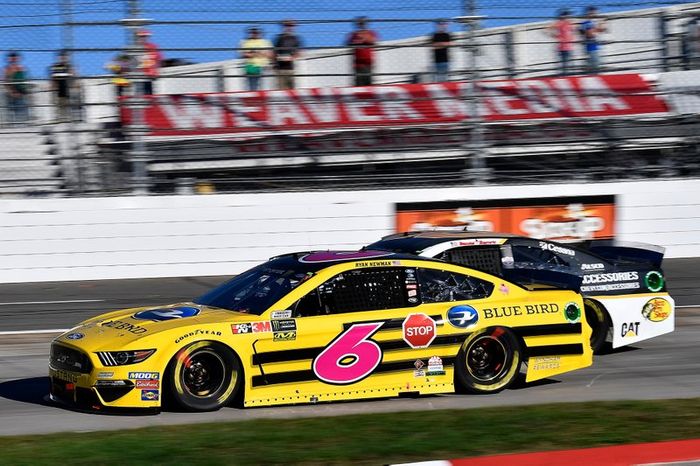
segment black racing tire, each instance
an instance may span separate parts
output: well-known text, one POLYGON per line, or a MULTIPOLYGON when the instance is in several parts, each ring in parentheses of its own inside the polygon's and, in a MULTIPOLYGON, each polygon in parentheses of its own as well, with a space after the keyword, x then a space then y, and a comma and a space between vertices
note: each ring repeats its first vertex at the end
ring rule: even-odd
POLYGON ((586 301, 585 303, 584 310, 587 322, 592 331, 590 341, 591 347, 594 354, 599 354, 605 351, 608 332, 611 326, 610 318, 604 308, 598 303, 591 301, 586 301))
POLYGON ((457 388, 467 392, 480 394, 497 393, 509 387, 518 377, 522 360, 522 350, 518 338, 508 329, 503 327, 487 328, 469 336, 460 349, 455 362, 455 380, 457 388))
POLYGON ((201 341, 190 344, 178 351, 169 363, 166 373, 166 380, 172 400, 180 407, 188 411, 214 411, 230 403, 233 398, 237 396, 243 381, 243 373, 241 364, 236 354, 228 347, 220 343, 208 341, 201 341))

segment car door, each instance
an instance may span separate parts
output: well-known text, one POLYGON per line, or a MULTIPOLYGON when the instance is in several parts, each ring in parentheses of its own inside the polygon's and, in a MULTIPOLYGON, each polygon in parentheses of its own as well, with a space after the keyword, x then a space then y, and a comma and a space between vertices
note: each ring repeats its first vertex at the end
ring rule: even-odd
POLYGON ((363 392, 381 386, 404 386, 407 378, 413 376, 413 359, 397 363, 396 352, 407 348, 402 336, 402 324, 419 303, 414 268, 406 267, 355 267, 351 264, 323 282, 309 290, 280 315, 284 319, 271 319, 273 328, 276 320, 290 321, 284 325, 294 326, 294 339, 275 339, 274 328, 271 337, 257 345, 256 354, 263 376, 256 379, 260 383, 279 386, 281 391, 292 389, 301 399, 324 396, 328 399, 345 399, 363 397, 363 392), (381 377, 391 372, 404 372, 403 377, 399 376, 381 377))

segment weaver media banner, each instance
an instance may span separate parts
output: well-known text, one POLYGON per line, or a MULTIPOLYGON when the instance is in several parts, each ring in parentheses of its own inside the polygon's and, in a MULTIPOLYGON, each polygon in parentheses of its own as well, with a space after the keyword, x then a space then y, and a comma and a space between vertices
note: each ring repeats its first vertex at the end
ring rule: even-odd
MULTIPOLYGON (((147 96, 149 104, 145 111, 145 121, 152 136, 181 135, 206 135, 270 131, 334 129, 372 127, 401 127, 456 123, 470 118, 469 105, 465 97, 469 94, 468 83, 451 82, 445 83, 386 85, 362 87, 336 87, 246 92, 147 96)), ((484 81, 478 84, 481 97, 480 115, 489 122, 588 117, 608 117, 668 112, 667 103, 654 93, 653 83, 640 74, 609 75, 484 81)), ((128 110, 124 110, 123 119, 129 120, 128 110)))

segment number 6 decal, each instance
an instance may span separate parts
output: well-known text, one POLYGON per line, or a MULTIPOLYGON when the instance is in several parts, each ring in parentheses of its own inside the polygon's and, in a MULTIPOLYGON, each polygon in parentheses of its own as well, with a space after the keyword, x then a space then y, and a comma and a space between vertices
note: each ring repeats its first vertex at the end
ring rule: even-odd
POLYGON ((333 340, 313 361, 313 370, 317 377, 324 382, 331 384, 345 385, 359 381, 371 374, 382 360, 382 352, 378 344, 369 338, 380 329, 383 323, 356 324, 352 326, 333 340))

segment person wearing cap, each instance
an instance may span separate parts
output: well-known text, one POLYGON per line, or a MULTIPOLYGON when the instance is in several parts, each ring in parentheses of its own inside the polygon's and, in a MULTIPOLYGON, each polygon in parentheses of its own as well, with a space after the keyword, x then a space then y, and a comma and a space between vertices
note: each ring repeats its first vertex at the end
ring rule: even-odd
POLYGON ((76 102, 76 76, 67 50, 61 50, 58 54, 57 61, 50 66, 49 71, 51 86, 54 96, 54 100, 56 111, 56 121, 69 121, 72 117, 71 104, 76 102))
POLYGON ((431 42, 433 54, 434 68, 434 77, 436 82, 444 82, 449 80, 449 49, 453 44, 451 35, 448 31, 448 21, 443 19, 436 22, 436 29, 431 38, 431 42))
POLYGON ((125 53, 120 53, 111 61, 105 65, 105 69, 113 73, 112 82, 115 87, 116 97, 118 101, 122 96, 126 95, 130 85, 128 75, 131 71, 132 67, 132 62, 130 56, 125 53))
POLYGON ((30 88, 26 69, 21 63, 21 57, 19 53, 15 52, 10 52, 7 56, 7 64, 4 70, 4 81, 6 101, 9 112, 10 123, 19 123, 26 122, 29 118, 28 97, 30 88))
POLYGON ((563 9, 559 11, 557 20, 550 25, 548 29, 549 35, 557 41, 557 52, 559 56, 560 68, 560 75, 565 76, 569 74, 571 56, 573 52, 575 39, 574 34, 575 26, 571 19, 571 15, 569 9, 563 9))
POLYGON ((154 82, 159 76, 159 71, 163 57, 157 45, 151 41, 151 32, 145 29, 138 29, 137 35, 138 45, 144 50, 139 61, 139 68, 146 80, 143 84, 143 95, 152 95, 154 92, 154 82))
POLYGON ((286 20, 282 23, 283 27, 283 31, 277 35, 274 41, 274 59, 277 78, 277 86, 281 89, 293 89, 295 85, 294 75, 295 71, 295 62, 298 58, 300 54, 300 49, 302 46, 302 42, 300 38, 294 31, 296 24, 293 20, 286 20))
POLYGON ((273 53, 273 48, 270 42, 262 37, 262 32, 260 28, 251 26, 248 30, 248 35, 246 39, 242 40, 239 46, 240 54, 244 61, 244 71, 246 78, 248 90, 253 91, 259 90, 261 86, 261 81, 266 67, 268 66, 273 53))
POLYGON ((585 11, 586 19, 579 25, 579 31, 583 39, 584 50, 587 58, 587 71, 590 73, 598 73, 600 69, 600 35, 608 30, 605 23, 599 16, 598 9, 594 6, 588 6, 585 11))
POLYGON ((355 23, 356 29, 350 33, 345 44, 353 48, 353 59, 354 81, 354 86, 362 86, 371 85, 373 80, 374 54, 373 48, 378 40, 378 36, 376 32, 367 28, 368 20, 363 16, 356 18, 355 23))

